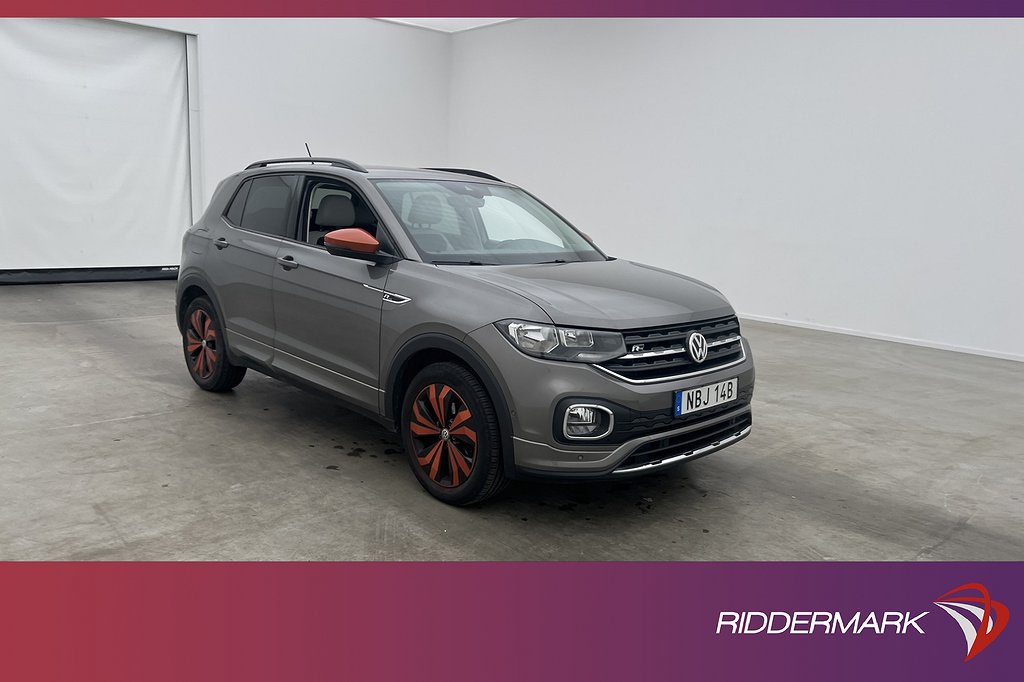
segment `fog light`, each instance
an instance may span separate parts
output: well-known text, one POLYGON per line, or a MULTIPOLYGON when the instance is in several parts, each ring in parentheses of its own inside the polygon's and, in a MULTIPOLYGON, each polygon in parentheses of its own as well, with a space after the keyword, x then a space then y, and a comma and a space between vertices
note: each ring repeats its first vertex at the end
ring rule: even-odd
POLYGON ((581 440, 591 440, 603 438, 611 432, 614 421, 613 412, 604 406, 591 404, 573 404, 566 409, 563 421, 563 432, 566 439, 581 440))

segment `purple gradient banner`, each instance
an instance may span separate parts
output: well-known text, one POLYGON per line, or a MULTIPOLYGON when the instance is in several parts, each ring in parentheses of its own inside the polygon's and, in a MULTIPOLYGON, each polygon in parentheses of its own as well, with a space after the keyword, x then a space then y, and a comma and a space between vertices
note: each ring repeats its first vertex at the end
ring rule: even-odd
POLYGON ((0 678, 15 680, 324 680, 674 680, 678 679, 911 680, 1020 680, 1024 563, 823 563, 493 564, 76 563, 72 564, 0 564, 0 678), (978 632, 970 661, 971 631, 978 632))
POLYGON ((635 0, 631 2, 585 2, 579 0, 438 0, 431 2, 420 0, 251 0, 152 0, 144 4, 134 0, 55 0, 42 4, 28 0, 0 0, 0 16, 216 17, 361 17, 365 16, 390 17, 713 17, 1024 17, 1024 0, 932 0, 635 0))

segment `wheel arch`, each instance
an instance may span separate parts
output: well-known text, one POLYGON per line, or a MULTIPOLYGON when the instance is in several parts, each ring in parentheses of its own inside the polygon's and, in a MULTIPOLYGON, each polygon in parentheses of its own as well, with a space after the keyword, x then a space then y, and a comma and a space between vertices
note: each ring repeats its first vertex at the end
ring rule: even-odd
POLYGON ((188 273, 179 277, 176 289, 176 321, 181 332, 183 328, 185 310, 192 301, 201 296, 205 296, 211 300, 220 319, 224 319, 221 307, 212 287, 199 273, 188 273))
POLYGON ((402 402, 409 383, 421 369, 436 362, 453 361, 467 368, 480 380, 494 404, 499 423, 503 470, 506 477, 513 478, 516 472, 512 437, 513 429, 508 401, 499 383, 482 358, 469 346, 453 337, 437 333, 427 333, 409 340, 396 354, 390 366, 387 379, 384 409, 386 419, 401 429, 400 415, 402 402))
MULTIPOLYGON (((190 303, 199 297, 204 296, 209 299, 214 307, 217 316, 226 332, 226 318, 223 314, 223 310, 213 288, 206 279, 197 273, 188 273, 179 277, 176 293, 176 306, 175 313, 176 321, 180 333, 184 333, 184 315, 190 303)), ((225 347, 229 360, 235 364, 242 364, 231 349, 225 333, 225 347)))

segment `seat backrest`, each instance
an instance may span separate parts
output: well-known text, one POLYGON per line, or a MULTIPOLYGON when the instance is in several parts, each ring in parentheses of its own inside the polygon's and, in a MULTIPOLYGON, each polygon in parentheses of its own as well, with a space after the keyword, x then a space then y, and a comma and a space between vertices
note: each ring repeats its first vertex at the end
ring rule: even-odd
POLYGON ((316 214, 315 223, 318 227, 330 230, 355 226, 355 209, 352 199, 343 195, 328 195, 321 201, 316 214))
POLYGON ((354 195, 351 199, 343 195, 327 195, 321 201, 319 207, 311 210, 311 224, 309 232, 308 242, 323 246, 323 236, 336 229, 351 227, 357 227, 363 229, 372 236, 377 237, 377 221, 372 211, 360 197, 354 195))
POLYGON ((324 236, 333 230, 351 227, 355 224, 355 210, 351 199, 342 195, 327 195, 321 201, 319 207, 312 212, 312 225, 310 225, 307 242, 320 246, 324 245, 324 236))
POLYGON ((450 250, 448 242, 443 235, 434 231, 423 230, 412 232, 411 235, 418 246, 424 251, 431 254, 437 254, 444 253, 450 250))
POLYGON ((444 217, 443 209, 440 198, 434 194, 418 194, 413 199, 410 208, 407 220, 409 224, 420 226, 432 226, 441 223, 444 217))

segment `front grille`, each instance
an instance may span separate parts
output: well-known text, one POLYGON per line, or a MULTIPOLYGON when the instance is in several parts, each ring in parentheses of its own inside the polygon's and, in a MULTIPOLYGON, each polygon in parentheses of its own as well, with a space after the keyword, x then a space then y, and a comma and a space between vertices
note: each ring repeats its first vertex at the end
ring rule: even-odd
POLYGON ((654 434, 658 432, 676 429, 694 422, 706 420, 715 416, 750 404, 753 393, 753 383, 739 391, 735 400, 688 415, 676 417, 674 413, 674 407, 653 411, 617 410, 613 432, 601 443, 620 444, 636 438, 654 434))
POLYGON ((743 357, 739 322, 735 316, 710 320, 628 331, 623 334, 628 355, 599 364, 602 368, 629 381, 638 382, 654 382, 704 372, 736 362, 743 357), (694 331, 702 333, 709 345, 707 359, 702 363, 694 363, 687 349, 688 338, 694 331), (629 358, 635 346, 642 346, 642 352, 676 351, 670 353, 641 357, 629 358), (730 339, 734 341, 719 345, 714 344, 730 339))
POLYGON ((628 470, 690 453, 716 444, 727 438, 737 435, 752 424, 752 414, 748 411, 740 415, 686 432, 646 443, 641 446, 620 464, 616 471, 628 470))

